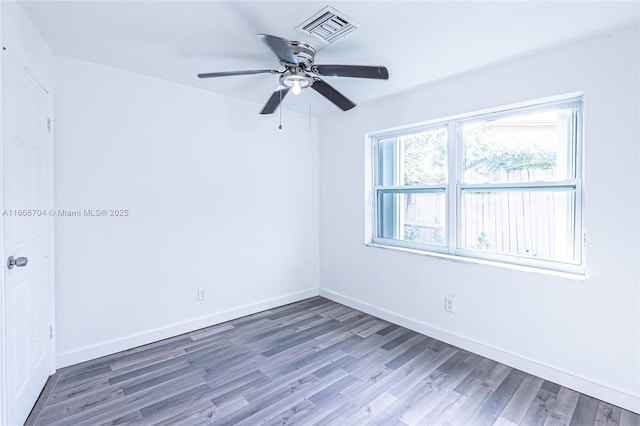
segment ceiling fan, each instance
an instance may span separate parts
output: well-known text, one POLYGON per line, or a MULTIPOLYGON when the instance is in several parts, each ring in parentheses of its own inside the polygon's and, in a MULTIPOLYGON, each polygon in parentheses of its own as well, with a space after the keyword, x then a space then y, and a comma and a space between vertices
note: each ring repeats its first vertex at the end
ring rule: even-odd
POLYGON ((205 73, 198 74, 198 78, 206 78, 267 73, 279 74, 279 87, 273 92, 260 114, 271 114, 276 110, 288 92, 291 91, 295 94, 299 94, 302 89, 310 87, 332 102, 344 111, 352 109, 356 105, 321 78, 327 76, 367 78, 374 79, 388 79, 388 70, 383 66, 335 65, 314 65, 316 50, 312 45, 304 42, 286 40, 272 35, 261 34, 257 35, 268 45, 278 58, 280 63, 285 69, 281 71, 264 69, 260 70, 253 70, 205 73))

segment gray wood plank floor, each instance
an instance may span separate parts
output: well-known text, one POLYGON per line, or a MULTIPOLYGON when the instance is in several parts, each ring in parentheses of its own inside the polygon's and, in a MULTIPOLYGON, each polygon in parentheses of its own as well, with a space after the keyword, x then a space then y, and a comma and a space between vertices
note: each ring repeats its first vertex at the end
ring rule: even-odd
POLYGON ((572 426, 603 425, 640 426, 640 416, 617 407, 320 297, 316 297, 63 369, 51 378, 26 424, 33 425, 114 425, 119 424, 154 425, 430 425, 568 425, 572 426))

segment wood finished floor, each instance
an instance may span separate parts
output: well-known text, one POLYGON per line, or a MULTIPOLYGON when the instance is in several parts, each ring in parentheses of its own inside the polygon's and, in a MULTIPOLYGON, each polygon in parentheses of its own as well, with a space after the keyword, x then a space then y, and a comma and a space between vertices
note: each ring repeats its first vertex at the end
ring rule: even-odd
POLYGON ((306 300, 63 369, 51 378, 27 423, 31 425, 106 425, 125 424, 158 425, 355 425, 361 424, 394 425, 607 425, 640 426, 640 416, 617 407, 320 297, 306 300))

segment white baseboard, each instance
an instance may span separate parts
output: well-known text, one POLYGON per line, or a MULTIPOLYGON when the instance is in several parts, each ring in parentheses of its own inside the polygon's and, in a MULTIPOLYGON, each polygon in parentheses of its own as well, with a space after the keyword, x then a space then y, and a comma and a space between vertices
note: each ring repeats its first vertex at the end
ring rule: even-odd
POLYGON ((270 299, 260 302, 197 318, 192 319, 165 327, 154 329, 105 342, 58 354, 56 360, 56 365, 58 369, 75 364, 115 353, 175 336, 202 328, 218 324, 252 314, 309 298, 319 295, 319 288, 312 288, 304 291, 270 299))
POLYGON ((414 319, 401 314, 384 309, 375 306, 327 289, 320 289, 319 295, 326 298, 396 324, 455 346, 558 384, 631 411, 640 414, 640 396, 631 394, 593 381, 511 352, 507 350, 486 344, 475 340, 414 319))

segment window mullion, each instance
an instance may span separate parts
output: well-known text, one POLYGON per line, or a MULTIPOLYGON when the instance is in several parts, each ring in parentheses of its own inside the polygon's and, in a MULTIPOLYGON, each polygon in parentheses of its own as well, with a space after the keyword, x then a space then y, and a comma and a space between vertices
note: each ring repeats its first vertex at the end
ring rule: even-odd
POLYGON ((446 197, 447 197, 447 246, 449 254, 455 254, 455 250, 457 245, 457 230, 458 226, 457 221, 457 208, 459 196, 457 188, 458 176, 457 178, 458 168, 458 127, 456 121, 452 120, 448 124, 448 129, 447 134, 448 138, 447 149, 447 163, 448 173, 446 197))
POLYGON ((390 192, 394 191, 399 192, 446 192, 446 185, 441 184, 439 185, 425 185, 403 186, 394 185, 392 186, 376 186, 375 189, 383 190, 386 192, 390 192))
MULTIPOLYGON (((396 137, 394 147, 394 175, 393 184, 396 185, 403 183, 403 159, 401 142, 399 137, 396 137)), ((402 206, 399 197, 394 197, 395 202, 393 206, 394 212, 393 216, 394 232, 394 238, 401 239, 402 233, 404 226, 404 216, 401 210, 402 206)))
POLYGON ((584 265, 585 259, 584 260, 585 240, 584 213, 584 193, 583 180, 584 174, 583 129, 583 103, 580 99, 574 112, 574 133, 573 137, 574 149, 573 156, 575 174, 573 177, 579 182, 576 189, 576 206, 574 221, 575 233, 574 237, 576 254, 576 259, 578 259, 580 264, 584 265))
POLYGON ((512 183, 503 183, 471 184, 459 184, 458 187, 463 191, 507 191, 511 190, 520 191, 529 191, 541 190, 545 191, 554 190, 575 190, 580 181, 576 179, 568 179, 561 181, 543 182, 521 183, 516 182, 512 183))

